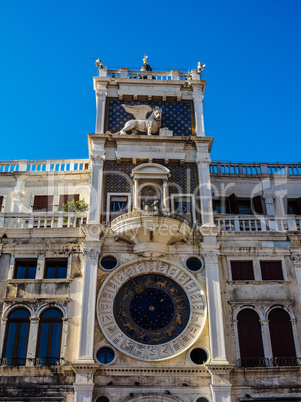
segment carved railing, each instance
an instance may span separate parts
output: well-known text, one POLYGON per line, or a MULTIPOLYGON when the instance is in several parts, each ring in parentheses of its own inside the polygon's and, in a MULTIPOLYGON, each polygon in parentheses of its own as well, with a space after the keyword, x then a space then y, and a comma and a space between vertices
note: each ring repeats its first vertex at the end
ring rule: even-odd
POLYGON ((112 70, 112 69, 109 70, 105 67, 104 69, 99 71, 99 75, 108 77, 112 79, 145 79, 167 81, 172 80, 176 80, 185 81, 189 79, 194 80, 200 80, 200 74, 195 70, 191 70, 191 72, 181 72, 178 70, 172 70, 167 72, 161 71, 151 71, 131 70, 127 69, 129 68, 124 68, 112 70))
POLYGON ((183 223, 184 223, 190 227, 192 227, 192 223, 186 219, 181 216, 181 215, 170 212, 164 211, 151 211, 137 210, 139 211, 134 211, 121 215, 116 218, 111 222, 111 226, 112 226, 120 222, 131 218, 138 217, 146 216, 153 217, 163 217, 175 219, 183 223))
POLYGON ((264 216, 256 215, 258 216, 242 215, 216 214, 214 217, 214 221, 216 226, 221 227, 223 231, 230 232, 239 232, 262 231, 278 231, 297 230, 301 230, 301 216, 278 217, 264 216))
POLYGON ((301 364, 301 358, 299 357, 275 357, 271 358, 257 357, 251 357, 249 358, 241 358, 236 361, 236 366, 240 368, 263 367, 280 367, 287 366, 285 367, 296 366, 300 366, 301 364))
POLYGON ((259 163, 227 162, 216 162, 212 161, 210 165, 210 170, 211 174, 221 175, 240 176, 247 176, 252 177, 262 175, 292 176, 301 176, 301 164, 287 164, 259 163))
POLYGON ((69 212, 67 213, 46 214, 36 213, 29 214, 19 213, 0 213, 0 228, 19 229, 44 228, 64 228, 78 227, 86 223, 87 219, 87 213, 77 213, 69 212))
POLYGON ((4 161, 0 161, 0 172, 45 172, 75 172, 89 170, 89 159, 71 159, 65 160, 66 159, 62 160, 32 161, 22 160, 4 161))
POLYGON ((63 358, 51 357, 43 357, 31 358, 11 357, 4 357, 0 359, 0 365, 3 366, 9 366, 13 367, 20 366, 59 366, 63 365, 64 361, 64 359, 63 358))

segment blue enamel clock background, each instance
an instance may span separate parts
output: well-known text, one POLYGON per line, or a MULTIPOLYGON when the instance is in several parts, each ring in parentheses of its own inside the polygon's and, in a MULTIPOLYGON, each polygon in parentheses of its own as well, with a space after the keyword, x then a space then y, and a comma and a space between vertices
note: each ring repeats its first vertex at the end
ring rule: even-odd
MULTIPOLYGON (((120 131, 128 120, 134 119, 133 115, 126 112, 122 106, 124 104, 132 106, 137 105, 148 105, 153 108, 156 106, 162 107, 162 123, 161 128, 166 127, 170 130, 172 130, 174 136, 188 136, 192 135, 192 129, 193 123, 192 118, 193 106, 192 102, 187 102, 183 101, 179 102, 160 102, 146 101, 148 102, 136 101, 109 100, 108 105, 108 110, 109 110, 106 130, 110 131, 112 134, 120 131)), ((146 116, 149 117, 150 113, 146 116)))

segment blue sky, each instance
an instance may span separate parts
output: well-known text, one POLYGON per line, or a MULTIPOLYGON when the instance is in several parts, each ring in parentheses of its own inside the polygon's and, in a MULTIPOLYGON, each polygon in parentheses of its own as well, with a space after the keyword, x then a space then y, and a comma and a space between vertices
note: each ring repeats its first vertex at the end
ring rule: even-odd
POLYGON ((93 58, 100 57, 106 66, 123 67, 141 67, 144 51, 149 57, 149 64, 154 68, 180 68, 184 70, 196 68, 197 62, 205 60, 206 68, 202 75, 207 81, 204 103, 206 135, 215 137, 211 156, 212 160, 291 162, 300 162, 301 125, 301 0, 207 0, 144 2, 140 0, 106 2, 93 0, 2 0, 0 7, 1 74, 0 89, 0 127, 1 137, 0 160, 82 158, 88 156, 87 133, 95 130, 95 100, 92 77, 97 73, 93 58))

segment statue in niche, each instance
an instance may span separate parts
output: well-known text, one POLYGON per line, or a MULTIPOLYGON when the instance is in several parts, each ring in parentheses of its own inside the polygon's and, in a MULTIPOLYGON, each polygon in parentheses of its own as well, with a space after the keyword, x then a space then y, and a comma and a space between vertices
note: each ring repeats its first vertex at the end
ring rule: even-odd
POLYGON ((162 108, 157 106, 153 109, 147 105, 140 105, 130 106, 123 104, 122 106, 127 113, 134 115, 135 119, 127 121, 122 129, 119 134, 124 135, 127 131, 131 131, 131 134, 137 134, 138 131, 147 133, 147 135, 157 134, 161 126, 162 108), (147 114, 152 111, 152 112, 148 119, 146 119, 147 114))
POLYGON ((160 209, 160 199, 157 195, 157 194, 156 190, 152 187, 150 186, 146 186, 148 187, 144 187, 141 193, 142 201, 142 206, 143 210, 148 211, 159 211, 160 209))

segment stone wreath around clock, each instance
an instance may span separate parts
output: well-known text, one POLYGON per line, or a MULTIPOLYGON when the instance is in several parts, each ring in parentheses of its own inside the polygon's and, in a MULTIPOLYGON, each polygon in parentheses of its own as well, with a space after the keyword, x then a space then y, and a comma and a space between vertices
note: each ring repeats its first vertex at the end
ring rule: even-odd
POLYGON ((190 347, 197 339, 201 333, 204 325, 206 314, 206 306, 205 297, 200 285, 194 277, 184 269, 164 261, 144 260, 125 265, 119 268, 106 279, 98 295, 97 310, 98 321, 102 331, 109 342, 119 350, 126 354, 139 359, 154 361, 168 359, 181 353, 190 347))

